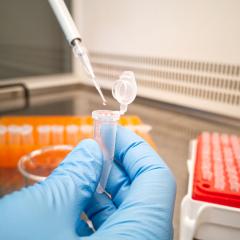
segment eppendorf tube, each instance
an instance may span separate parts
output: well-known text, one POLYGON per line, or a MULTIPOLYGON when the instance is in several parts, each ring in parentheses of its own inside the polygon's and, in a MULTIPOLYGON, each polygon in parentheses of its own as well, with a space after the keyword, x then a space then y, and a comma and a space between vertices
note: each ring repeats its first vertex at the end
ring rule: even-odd
POLYGON ((30 125, 24 125, 21 127, 21 131, 22 143, 26 145, 32 145, 34 143, 33 136, 33 127, 30 125))
POLYGON ((6 144, 7 140, 6 142, 7 131, 7 127, 4 125, 0 125, 0 145, 6 144))
POLYGON ((73 145, 75 146, 79 141, 79 126, 77 125, 71 124, 73 125, 70 125, 66 126, 66 132, 67 144, 73 145))
POLYGON ((40 125, 37 127, 38 137, 38 144, 41 145, 50 145, 50 126, 48 125, 40 125))
POLYGON ((80 131, 83 139, 84 138, 92 138, 93 134, 93 126, 89 124, 84 124, 80 126, 80 131))
POLYGON ((102 174, 100 178, 100 182, 97 189, 98 192, 104 192, 108 179, 111 169, 113 161, 115 148, 115 144, 117 128, 117 123, 120 117, 120 113, 118 111, 104 110, 98 110, 92 112, 92 116, 94 120, 94 138, 98 143, 102 151, 104 160, 102 174))
POLYGON ((54 125, 51 127, 52 135, 52 144, 54 145, 58 145, 63 144, 64 140, 64 126, 60 125, 54 125))
POLYGON ((9 140, 9 144, 16 145, 20 145, 21 141, 21 130, 20 126, 16 125, 10 125, 8 126, 9 140))

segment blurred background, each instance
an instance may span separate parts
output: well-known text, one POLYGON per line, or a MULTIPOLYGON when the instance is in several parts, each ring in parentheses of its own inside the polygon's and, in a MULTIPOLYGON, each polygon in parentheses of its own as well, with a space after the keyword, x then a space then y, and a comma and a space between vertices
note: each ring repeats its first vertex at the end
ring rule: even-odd
MULTIPOLYGON (((239 14, 240 2, 236 0, 205 0, 201 1, 175 0, 165 1, 161 0, 123 1, 103 0, 66 0, 65 2, 74 18, 88 51, 93 68, 108 102, 107 108, 116 110, 120 106, 112 99, 111 88, 113 83, 124 70, 132 70, 135 74, 138 87, 138 94, 134 103, 130 105, 127 114, 139 116, 144 123, 152 126, 151 136, 157 147, 159 154, 168 163, 174 174, 178 185, 174 217, 175 240, 179 238, 180 207, 181 200, 187 192, 188 174, 186 161, 189 157, 189 142, 203 131, 208 131, 240 135, 240 19, 239 14)), ((52 11, 47 0, 0 0, 0 113, 2 117, 13 115, 21 116, 38 115, 90 115, 93 110, 103 108, 101 99, 78 59, 72 56, 72 52, 52 11)), ((0 194, 3 195, 24 186, 23 179, 16 169, 0 168, 0 194)))
MULTIPOLYGON (((1 30, 0 39, 0 49, 1 53, 0 58, 0 79, 4 80, 5 79, 21 77, 43 75, 61 73, 66 73, 71 71, 71 57, 70 50, 54 15, 47 1, 29 0, 20 1, 9 0, 11 1, 3 0, 1 3, 0 13, 1 17, 0 26, 1 30)), ((65 1, 69 8, 70 6, 70 1, 65 1)))

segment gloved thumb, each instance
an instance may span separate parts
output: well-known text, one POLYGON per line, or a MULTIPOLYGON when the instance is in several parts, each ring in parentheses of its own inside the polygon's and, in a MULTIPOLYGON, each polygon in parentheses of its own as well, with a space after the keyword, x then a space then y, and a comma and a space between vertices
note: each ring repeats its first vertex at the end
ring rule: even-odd
POLYGON ((64 203, 69 204, 78 205, 78 211, 84 211, 84 209, 87 205, 92 196, 95 191, 99 181, 102 169, 103 160, 102 153, 99 146, 96 141, 90 139, 86 139, 76 146, 67 156, 62 162, 54 171, 47 180, 52 182, 56 191, 58 196, 60 195, 61 203, 61 207, 64 203), (74 201, 74 203, 71 202, 74 201))

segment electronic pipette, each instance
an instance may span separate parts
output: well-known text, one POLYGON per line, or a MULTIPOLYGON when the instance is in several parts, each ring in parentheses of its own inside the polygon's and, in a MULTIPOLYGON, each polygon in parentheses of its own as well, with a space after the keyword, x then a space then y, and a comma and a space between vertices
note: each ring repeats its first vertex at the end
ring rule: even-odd
POLYGON ((81 37, 75 24, 65 4, 64 0, 48 0, 65 35, 67 39, 67 40, 72 48, 75 55, 77 57, 81 60, 82 65, 83 65, 85 70, 91 78, 94 84, 102 99, 104 105, 106 105, 106 100, 104 97, 99 84, 96 79, 95 75, 93 71, 92 66, 89 59, 86 48, 83 46, 81 37))

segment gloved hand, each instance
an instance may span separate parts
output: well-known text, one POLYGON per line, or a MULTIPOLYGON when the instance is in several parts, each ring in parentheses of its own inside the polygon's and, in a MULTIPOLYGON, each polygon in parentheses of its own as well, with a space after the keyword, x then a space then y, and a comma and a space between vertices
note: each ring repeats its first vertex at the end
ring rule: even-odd
POLYGON ((48 240, 68 240, 79 239, 76 229, 79 224, 83 230, 84 234, 88 234, 87 225, 80 219, 80 215, 88 203, 94 193, 99 180, 102 168, 102 153, 97 143, 93 140, 88 139, 81 142, 64 160, 53 172, 46 180, 34 185, 4 197, 0 201, 0 240, 48 240))
MULTIPOLYGON (((96 232, 89 237, 89 240, 112 239, 142 240, 173 239, 173 232, 172 221, 176 189, 175 180, 166 164, 160 158, 150 146, 141 138, 127 129, 119 126, 117 133, 115 155, 115 162, 110 175, 106 190, 111 195, 111 199, 104 194, 95 193, 93 198, 88 206, 86 210, 87 216, 91 219, 96 230, 96 232)), ((82 231, 79 228, 79 233, 82 231)))
POLYGON ((102 156, 97 144, 90 140, 84 141, 71 153, 46 181, 15 193, 6 197, 0 201, 0 239, 76 239, 80 236, 88 236, 89 240, 112 239, 172 239, 172 218, 175 195, 175 182, 171 173, 165 164, 144 140, 125 128, 119 127, 117 134, 115 156, 115 161, 106 190, 113 197, 109 198, 106 194, 95 193, 90 202, 90 199, 97 185, 100 175, 102 164, 102 156), (87 213, 97 231, 93 233, 83 221, 79 220, 79 216, 83 209, 87 213))

